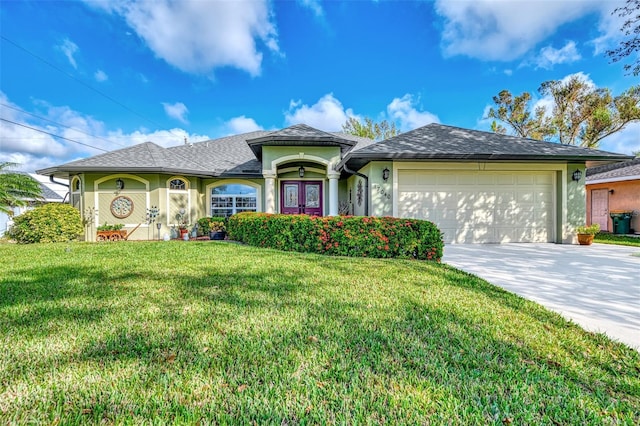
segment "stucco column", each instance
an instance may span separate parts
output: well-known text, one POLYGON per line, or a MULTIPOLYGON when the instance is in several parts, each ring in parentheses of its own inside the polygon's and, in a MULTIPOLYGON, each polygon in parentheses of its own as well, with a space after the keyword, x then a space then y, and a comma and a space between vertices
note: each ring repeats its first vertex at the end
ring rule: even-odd
POLYGON ((276 193, 275 182, 276 174, 269 172, 270 173, 265 172, 263 175, 265 179, 265 213, 276 213, 275 203, 276 197, 276 193))
POLYGON ((339 213, 338 185, 339 173, 334 172, 328 174, 329 184, 329 216, 337 216, 339 213))

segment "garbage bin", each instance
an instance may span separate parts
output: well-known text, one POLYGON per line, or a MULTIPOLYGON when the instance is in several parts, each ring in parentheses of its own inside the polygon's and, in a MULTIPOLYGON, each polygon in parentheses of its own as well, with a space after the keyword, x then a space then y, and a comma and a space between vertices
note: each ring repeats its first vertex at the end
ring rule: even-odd
POLYGON ((613 234, 630 234, 630 222, 633 212, 631 211, 611 211, 610 214, 613 224, 613 234))

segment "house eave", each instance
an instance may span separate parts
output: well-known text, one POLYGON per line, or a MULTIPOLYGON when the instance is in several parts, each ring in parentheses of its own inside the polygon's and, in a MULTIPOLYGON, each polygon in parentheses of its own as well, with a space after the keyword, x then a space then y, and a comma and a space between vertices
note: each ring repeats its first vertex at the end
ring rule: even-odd
POLYGON ((530 162, 534 161, 543 162, 575 162, 598 161, 625 161, 633 157, 622 155, 603 156, 599 155, 588 156, 582 155, 555 155, 525 154, 515 155, 511 154, 479 153, 455 153, 449 154, 437 153, 433 154, 427 153, 357 153, 355 156, 350 153, 337 165, 337 169, 341 170, 345 165, 358 164, 362 167, 372 161, 380 160, 381 161, 413 161, 418 160, 441 161, 456 161, 471 162, 475 161, 516 162, 530 162))
POLYGON ((68 166, 66 167, 54 167, 45 169, 37 170, 36 173, 46 176, 66 174, 89 173, 151 173, 174 174, 204 177, 218 176, 221 173, 212 172, 208 172, 200 170, 194 170, 174 168, 154 167, 120 167, 74 166, 68 166))
POLYGON ((614 183, 618 182, 627 181, 640 180, 640 175, 631 175, 633 176, 629 176, 615 177, 599 179, 589 180, 586 181, 586 185, 598 184, 605 183, 614 183))

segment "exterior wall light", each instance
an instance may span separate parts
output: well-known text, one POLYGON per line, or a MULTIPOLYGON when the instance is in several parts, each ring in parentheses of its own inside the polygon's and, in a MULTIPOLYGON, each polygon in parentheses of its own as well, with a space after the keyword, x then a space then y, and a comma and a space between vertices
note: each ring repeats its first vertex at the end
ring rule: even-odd
POLYGON ((299 176, 301 178, 303 178, 305 173, 305 168, 302 166, 300 166, 298 170, 299 176))
POLYGON ((572 180, 578 182, 582 178, 582 174, 581 170, 577 169, 579 170, 574 171, 572 175, 572 180))
POLYGON ((117 191, 118 190, 120 190, 124 189, 124 181, 122 179, 118 178, 115 182, 117 191))
POLYGON ((385 168, 382 173, 382 177, 385 182, 388 180, 390 173, 389 169, 385 167, 385 168))

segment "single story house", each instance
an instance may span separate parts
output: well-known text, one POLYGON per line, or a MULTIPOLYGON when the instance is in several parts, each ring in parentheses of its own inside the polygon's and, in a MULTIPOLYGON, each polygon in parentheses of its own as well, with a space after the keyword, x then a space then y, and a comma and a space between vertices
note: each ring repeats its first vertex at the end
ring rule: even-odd
POLYGON ((42 193, 42 199, 36 200, 27 200, 30 202, 25 206, 14 206, 10 208, 11 212, 11 216, 0 211, 0 236, 4 234, 13 224, 12 217, 19 215, 29 210, 33 209, 36 205, 44 203, 62 203, 68 200, 67 199, 69 190, 68 189, 67 182, 63 181, 59 182, 52 182, 44 176, 32 173, 27 174, 39 182, 42 193))
POLYGON ((610 211, 633 211, 629 228, 640 234, 640 157, 629 161, 593 167, 589 167, 586 171, 587 218, 589 223, 598 223, 603 231, 613 232, 610 211))
MULTIPOLYGON (((346 134, 325 132, 303 124, 299 124, 281 130, 253 132, 167 148, 149 142, 41 170, 40 174, 69 179, 71 186, 71 202, 94 224, 123 223, 128 230, 145 221, 147 210, 157 206, 163 233, 176 224, 182 212, 191 224, 203 216, 229 216, 237 212, 252 211, 290 214, 333 215, 343 214, 421 218, 433 221, 441 228, 446 243, 549 242, 568 243, 574 242, 574 228, 586 221, 584 174, 586 162, 614 162, 630 159, 625 155, 436 124, 431 124, 379 142, 346 134)), ((136 233, 136 238, 148 238, 154 231, 136 233)), ((94 240, 94 232, 89 229, 85 238, 94 240)))

